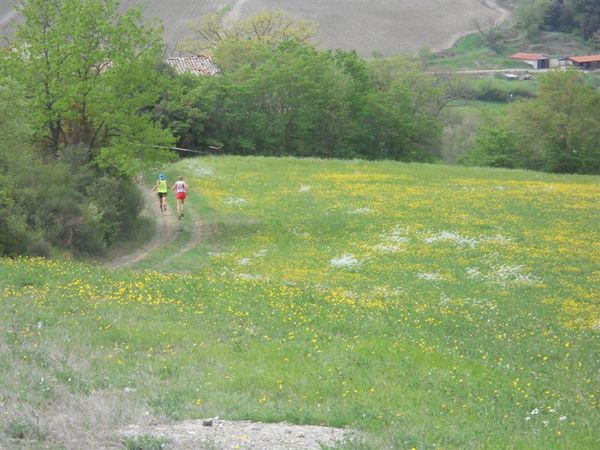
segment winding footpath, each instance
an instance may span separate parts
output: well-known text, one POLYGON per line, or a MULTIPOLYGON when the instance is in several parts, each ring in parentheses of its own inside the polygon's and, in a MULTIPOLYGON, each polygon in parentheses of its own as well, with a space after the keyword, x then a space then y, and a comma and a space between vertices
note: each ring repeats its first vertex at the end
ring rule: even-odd
POLYGON ((160 212, 155 194, 149 186, 141 185, 138 187, 143 191, 145 207, 141 215, 151 218, 156 224, 154 235, 146 244, 131 253, 118 257, 108 262, 107 266, 111 269, 118 269, 131 266, 138 262, 143 260, 156 251, 164 248, 174 243, 185 229, 190 231, 190 238, 166 259, 162 262, 167 263, 197 246, 201 241, 205 233, 205 227, 198 214, 190 205, 186 203, 186 219, 178 222, 174 208, 170 208, 164 213, 160 212))

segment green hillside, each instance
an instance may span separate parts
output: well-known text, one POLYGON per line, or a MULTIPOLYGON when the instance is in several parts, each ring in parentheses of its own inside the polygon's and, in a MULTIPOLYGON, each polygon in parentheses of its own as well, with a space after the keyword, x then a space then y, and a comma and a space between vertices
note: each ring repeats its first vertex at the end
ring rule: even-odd
POLYGON ((185 160, 166 168, 170 179, 183 174, 191 185, 187 215, 178 225, 179 238, 170 240, 130 267, 113 270, 77 262, 32 258, 0 259, 0 424, 0 447, 89 448, 120 442, 115 430, 140 421, 213 417, 349 427, 366 432, 364 443, 339 448, 553 448, 592 449, 599 442, 598 371, 600 316, 600 185, 597 177, 398 163, 250 157, 211 157, 185 160), (202 233, 197 245, 182 249, 191 233, 202 233))

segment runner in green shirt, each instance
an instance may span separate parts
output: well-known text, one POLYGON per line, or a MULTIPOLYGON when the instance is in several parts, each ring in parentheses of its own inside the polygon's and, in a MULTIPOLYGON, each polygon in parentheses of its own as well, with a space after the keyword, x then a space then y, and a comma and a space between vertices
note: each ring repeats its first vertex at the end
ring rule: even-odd
POLYGON ((166 198, 168 191, 169 187, 164 173, 159 173, 159 177, 152 191, 156 191, 158 196, 159 201, 159 205, 161 212, 166 212, 167 207, 166 202, 166 198))

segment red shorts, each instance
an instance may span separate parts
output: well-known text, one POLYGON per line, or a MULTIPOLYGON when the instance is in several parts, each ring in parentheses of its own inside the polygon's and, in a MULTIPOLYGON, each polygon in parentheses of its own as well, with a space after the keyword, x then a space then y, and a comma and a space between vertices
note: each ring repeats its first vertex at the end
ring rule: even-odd
POLYGON ((176 195, 176 199, 179 200, 185 200, 186 197, 186 193, 184 192, 177 192, 176 195))

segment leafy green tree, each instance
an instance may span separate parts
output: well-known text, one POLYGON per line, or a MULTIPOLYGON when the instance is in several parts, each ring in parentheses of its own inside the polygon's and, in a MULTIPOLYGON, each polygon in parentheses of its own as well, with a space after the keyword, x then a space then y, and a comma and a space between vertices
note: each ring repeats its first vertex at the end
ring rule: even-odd
POLYGON ((600 28, 600 3, 596 0, 564 0, 565 6, 577 24, 582 35, 586 39, 590 39, 600 28))
POLYGON ((501 119, 487 122, 480 130, 475 140, 475 146, 466 153, 462 163, 469 164, 521 168, 563 173, 600 173, 600 92, 590 84, 579 71, 552 71, 539 76, 539 92, 535 99, 516 102, 511 105, 508 113, 501 119))
POLYGON ((586 39, 591 40, 600 32, 600 2, 597 0, 549 0, 544 15, 544 25, 550 29, 567 32, 575 30, 586 39))
POLYGON ((286 41, 273 48, 264 44, 255 44, 255 64, 245 64, 224 77, 220 111, 226 111, 221 139, 244 151, 260 151, 271 154, 306 155, 328 154, 338 148, 344 114, 346 110, 345 97, 348 87, 347 78, 327 53, 320 52, 313 47, 303 45, 294 41, 286 41))
POLYGON ((14 80, 0 74, 0 255, 7 254, 16 254, 26 251, 32 243, 34 236, 28 233, 25 213, 19 205, 19 180, 22 174, 30 170, 32 159, 30 151, 29 141, 32 134, 29 121, 27 103, 23 90, 14 80))
POLYGON ((461 164, 475 166, 514 168, 526 166, 520 154, 516 136, 514 131, 507 125, 505 121, 496 117, 492 120, 488 117, 476 136, 473 144, 462 156, 459 161, 461 164))
POLYGON ((440 114, 448 102, 445 85, 442 81, 430 75, 424 74, 416 62, 403 58, 376 59, 368 65, 370 76, 377 91, 371 97, 372 108, 369 121, 372 128, 379 131, 374 135, 379 136, 374 144, 379 158, 390 158, 402 160, 431 160, 437 156, 436 149, 441 132, 440 114))
POLYGON ((225 11, 208 14, 190 28, 195 36, 181 44, 181 49, 195 54, 213 51, 229 41, 249 41, 276 46, 281 42, 292 40, 301 43, 306 43, 315 36, 317 27, 316 22, 296 19, 283 11, 277 10, 265 10, 245 19, 234 21, 227 21, 225 11))
POLYGON ((523 3, 516 10, 516 15, 519 26, 525 33, 527 37, 531 38, 538 34, 545 22, 550 21, 549 14, 555 14, 556 8, 553 0, 534 0, 534 1, 523 3))
POLYGON ((161 116, 165 123, 178 129, 180 141, 200 146, 222 144, 226 151, 244 154, 283 155, 381 159, 430 160, 436 156, 435 147, 441 133, 440 114, 448 101, 444 83, 434 77, 425 75, 416 64, 407 60, 384 60, 368 64, 353 52, 324 52, 304 43, 293 40, 280 42, 275 47, 269 42, 229 39, 214 50, 215 61, 224 69, 221 77, 203 77, 194 81, 182 77, 185 92, 180 101, 167 102, 161 106, 161 116))
POLYGON ((140 160, 155 160, 167 157, 167 152, 157 148, 170 145, 172 140, 169 132, 158 127, 151 119, 151 107, 157 100, 163 85, 159 71, 153 70, 162 56, 160 29, 143 26, 139 8, 120 13, 118 0, 22 0, 18 9, 25 22, 17 29, 15 73, 31 96, 38 139, 43 140, 46 157, 55 158, 68 146, 82 146, 90 150, 85 160, 121 173, 130 174, 138 172, 140 160))
POLYGON ((520 137, 520 144, 530 150, 530 168, 554 172, 587 173, 600 173, 600 107, 600 92, 587 82, 583 74, 573 70, 564 72, 552 71, 539 77, 539 93, 535 100, 516 103, 511 112, 511 124, 520 137))

